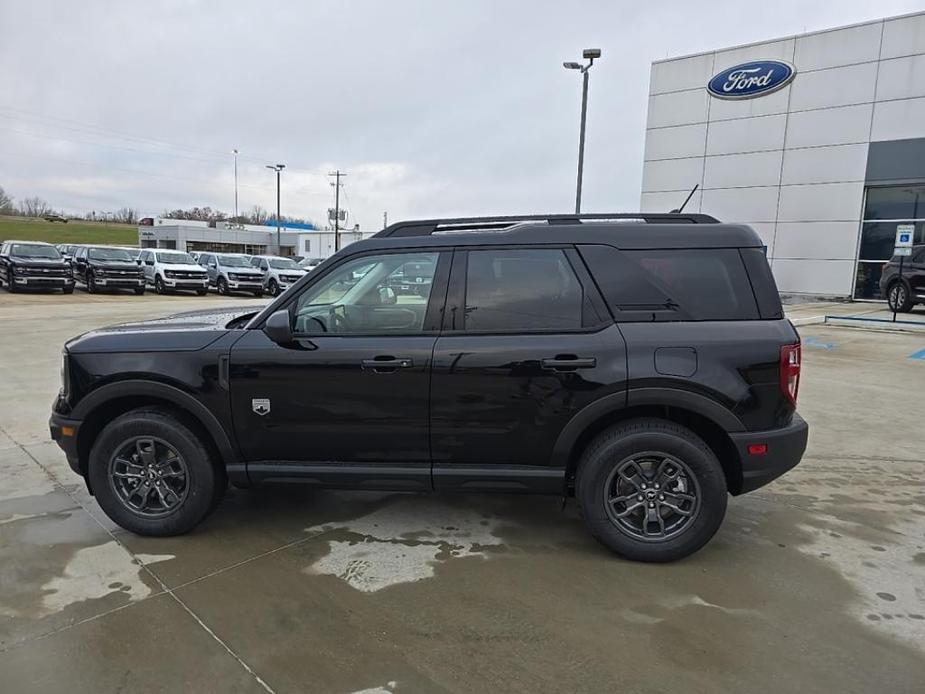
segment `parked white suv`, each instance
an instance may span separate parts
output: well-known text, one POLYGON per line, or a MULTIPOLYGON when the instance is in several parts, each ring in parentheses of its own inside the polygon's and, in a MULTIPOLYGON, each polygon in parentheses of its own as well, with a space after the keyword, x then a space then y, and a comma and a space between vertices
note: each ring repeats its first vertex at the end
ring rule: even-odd
POLYGON ((173 250, 153 249, 145 249, 140 252, 138 263, 143 267, 146 284, 153 284, 156 293, 161 294, 180 289, 196 291, 197 295, 206 295, 208 288, 208 276, 204 269, 193 261, 192 257, 185 252, 173 250))
POLYGON ((234 291, 243 291, 250 292, 259 297, 264 293, 264 279, 262 273, 250 264, 249 257, 243 254, 231 253, 214 253, 204 252, 199 255, 198 263, 205 268, 208 274, 209 283, 217 289, 218 293, 224 295, 234 291))
POLYGON ((251 260, 252 265, 263 273, 265 289, 273 296, 277 296, 288 288, 307 273, 300 265, 291 258, 276 256, 254 256, 251 260))

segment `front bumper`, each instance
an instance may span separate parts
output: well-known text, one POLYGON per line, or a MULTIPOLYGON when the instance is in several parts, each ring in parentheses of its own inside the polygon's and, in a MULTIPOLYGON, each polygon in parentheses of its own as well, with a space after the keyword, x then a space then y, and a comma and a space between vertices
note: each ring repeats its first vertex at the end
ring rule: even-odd
POLYGON ((178 289, 203 290, 208 289, 209 284, 207 279, 198 280, 169 278, 165 277, 161 279, 166 287, 178 289))
POLYGON ((136 278, 124 277, 94 277, 94 281, 98 287, 121 288, 133 288, 142 287, 146 284, 144 278, 140 277, 136 278))
POLYGON ((228 279, 228 289, 233 290, 258 291, 262 291, 264 287, 262 279, 246 280, 234 280, 228 279))
POLYGON ((78 433, 82 422, 64 417, 54 412, 49 420, 50 436, 64 452, 71 468, 78 474, 83 474, 80 468, 77 440, 78 433))
POLYGON ((764 486, 796 466, 800 461, 806 448, 809 428, 808 423, 795 412, 792 421, 788 426, 770 431, 734 433, 730 437, 738 452, 742 465, 742 485, 739 493, 746 493, 764 486), (755 455, 749 453, 749 446, 766 445, 766 453, 755 455))
POLYGON ((74 286, 74 279, 70 277, 53 277, 22 275, 14 275, 13 279, 18 286, 27 287, 43 287, 62 288, 74 286))

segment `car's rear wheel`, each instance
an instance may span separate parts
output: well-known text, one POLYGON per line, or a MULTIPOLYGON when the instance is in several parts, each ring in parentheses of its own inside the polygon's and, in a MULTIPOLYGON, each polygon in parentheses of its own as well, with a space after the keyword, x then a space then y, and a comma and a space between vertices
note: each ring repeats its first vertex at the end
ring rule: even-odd
POLYGON ((724 517, 727 503, 726 483, 722 467, 711 449, 689 429, 668 421, 655 419, 638 419, 628 421, 603 432, 588 445, 579 463, 576 480, 576 496, 584 519, 594 537, 615 552, 629 559, 652 562, 672 561, 688 556, 705 545, 717 531, 724 517))
POLYGON ((898 312, 910 312, 914 304, 910 293, 907 286, 902 282, 897 281, 890 285, 887 293, 888 305, 890 310, 898 312))
POLYGON ((224 475, 220 473, 200 437, 186 424, 166 410, 154 409, 137 409, 120 416, 105 427, 94 442, 89 458, 89 477, 96 499, 108 517, 123 528, 140 535, 164 536, 186 533, 199 524, 218 502, 225 487, 224 475))

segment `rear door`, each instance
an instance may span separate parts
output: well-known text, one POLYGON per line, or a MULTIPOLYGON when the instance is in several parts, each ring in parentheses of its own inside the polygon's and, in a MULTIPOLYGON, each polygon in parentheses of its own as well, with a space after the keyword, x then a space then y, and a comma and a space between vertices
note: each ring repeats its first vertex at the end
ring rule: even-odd
POLYGON ((236 434, 253 478, 288 471, 289 476, 331 475, 333 463, 341 476, 351 471, 340 463, 362 464, 357 475, 375 466, 405 480, 409 487, 431 488, 428 407, 431 360, 439 329, 451 253, 402 251, 394 253, 372 253, 345 259, 289 300, 288 309, 295 337, 291 345, 278 345, 259 330, 248 330, 232 348, 230 368, 231 399, 236 434), (389 285, 407 262, 430 261, 441 266, 444 279, 424 295, 398 296, 389 285))
POLYGON ((577 253, 569 247, 521 247, 456 250, 442 334, 436 343, 431 391, 431 439, 434 461, 434 483, 437 488, 471 488, 486 486, 518 488, 520 476, 535 478, 534 491, 545 484, 549 491, 562 491, 562 471, 551 468, 552 453, 561 431, 577 412, 596 399, 610 395, 625 397, 626 349, 619 329, 615 326, 577 253))
POLYGON ((72 274, 75 279, 85 283, 87 279, 86 275, 87 269, 87 256, 88 250, 85 246, 77 249, 72 258, 72 274))

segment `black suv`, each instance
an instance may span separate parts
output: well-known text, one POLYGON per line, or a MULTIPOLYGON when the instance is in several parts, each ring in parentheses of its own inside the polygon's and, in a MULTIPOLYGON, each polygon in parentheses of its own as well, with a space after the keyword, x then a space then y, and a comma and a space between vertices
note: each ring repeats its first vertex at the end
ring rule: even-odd
POLYGON ((90 294, 106 289, 132 289, 136 295, 143 295, 145 291, 145 281, 143 269, 132 257, 128 251, 120 248, 101 246, 83 246, 76 248, 71 262, 74 279, 84 284, 90 294))
POLYGON ((190 531, 215 507, 229 482, 242 487, 269 479, 357 489, 525 492, 575 496, 592 535, 624 557, 664 562, 693 553, 712 537, 724 517, 728 496, 755 490, 798 464, 806 445, 808 426, 795 412, 801 356, 799 335, 784 315, 760 238, 750 228, 692 214, 613 214, 423 221, 396 224, 335 254, 258 313, 200 312, 94 331, 66 343, 62 389, 52 409, 51 433, 109 517, 133 532, 152 536, 190 531), (424 293, 395 295, 392 280, 410 264, 435 268, 424 293))
POLYGON ((925 303, 925 244, 913 246, 911 256, 903 258, 903 272, 901 282, 899 275, 900 258, 895 256, 883 266, 881 277, 879 282, 881 295, 887 298, 889 309, 900 312, 909 312, 917 303, 925 303))
POLYGON ((66 295, 74 292, 74 281, 71 275, 71 266, 54 245, 41 242, 9 240, 0 243, 0 282, 12 293, 25 289, 39 288, 44 289, 61 289, 66 295))

